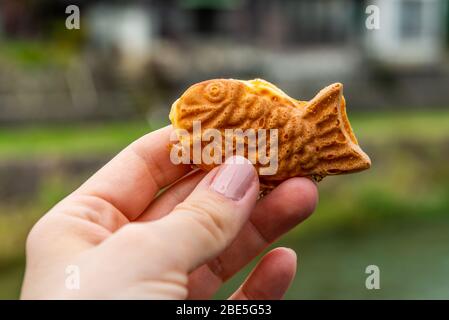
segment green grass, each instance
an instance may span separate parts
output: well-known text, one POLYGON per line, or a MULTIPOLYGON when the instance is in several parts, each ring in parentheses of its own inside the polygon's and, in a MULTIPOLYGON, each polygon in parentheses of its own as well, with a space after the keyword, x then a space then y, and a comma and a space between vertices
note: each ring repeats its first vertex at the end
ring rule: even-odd
POLYGON ((449 138, 449 107, 444 110, 415 111, 407 113, 403 110, 396 112, 360 114, 348 114, 349 118, 357 137, 362 144, 365 138, 378 143, 384 143, 389 140, 406 139, 422 142, 426 140, 432 140, 445 139, 449 138))
POLYGON ((0 269, 0 300, 5 299, 18 299, 19 297, 21 285, 24 273, 24 258, 16 260, 11 264, 7 267, 0 269))
POLYGON ((23 159, 45 157, 68 157, 76 155, 81 157, 91 154, 101 155, 102 154, 109 154, 118 151, 134 140, 143 135, 154 130, 155 126, 150 125, 144 121, 132 121, 128 122, 100 124, 64 125, 40 126, 5 128, 0 128, 0 159, 23 159))
POLYGON ((82 39, 85 34, 81 31, 74 31, 63 28, 64 21, 60 20, 54 25, 51 38, 30 40, 5 40, 0 43, 0 64, 2 64, 29 72, 30 70, 57 67, 65 67, 75 58, 79 58, 82 39))

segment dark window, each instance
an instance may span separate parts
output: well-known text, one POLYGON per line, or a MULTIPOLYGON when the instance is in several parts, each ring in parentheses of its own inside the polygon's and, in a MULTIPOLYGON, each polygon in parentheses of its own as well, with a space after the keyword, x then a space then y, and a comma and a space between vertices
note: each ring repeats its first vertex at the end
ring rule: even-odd
POLYGON ((283 23, 285 23, 287 30, 287 40, 292 43, 305 44, 321 44, 342 43, 346 41, 350 31, 353 7, 353 2, 345 0, 337 0, 333 1, 321 0, 308 1, 288 0, 283 3, 283 23))
POLYGON ((400 20, 400 33, 401 37, 406 39, 419 37, 422 31, 422 12, 423 6, 421 1, 415 0, 411 0, 407 1, 401 1, 400 20))

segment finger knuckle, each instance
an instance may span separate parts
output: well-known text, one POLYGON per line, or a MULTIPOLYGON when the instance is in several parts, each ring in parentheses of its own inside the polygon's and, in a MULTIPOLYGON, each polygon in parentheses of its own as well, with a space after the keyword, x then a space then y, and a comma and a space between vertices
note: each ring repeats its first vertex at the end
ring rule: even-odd
POLYGON ((124 241, 126 245, 132 245, 141 244, 141 245, 147 242, 148 234, 146 228, 142 225, 138 223, 131 223, 124 226, 118 231, 117 235, 123 243, 124 241))
POLYGON ((201 202, 202 203, 194 202, 184 202, 178 205, 175 210, 183 214, 185 218, 190 219, 193 223, 197 225, 198 229, 205 231, 208 236, 211 237, 211 240, 219 243, 226 243, 227 235, 230 231, 230 222, 229 215, 225 214, 226 210, 215 202, 208 199, 201 202))
POLYGON ((32 228, 28 234, 26 238, 25 245, 26 255, 35 254, 39 254, 51 247, 55 243, 55 239, 58 235, 58 233, 52 232, 50 231, 54 229, 54 226, 60 223, 57 217, 46 215, 41 218, 32 228))
POLYGON ((153 232, 148 223, 130 223, 120 228, 116 235, 119 241, 118 241, 123 247, 123 251, 133 247, 139 247, 143 250, 147 249, 149 250, 153 250, 163 246, 163 239, 160 238, 157 233, 153 232))
POLYGON ((30 231, 27 236, 26 241, 25 248, 26 246, 26 252, 29 253, 33 251, 38 247, 40 242, 39 239, 41 238, 42 232, 41 223, 37 222, 30 231))

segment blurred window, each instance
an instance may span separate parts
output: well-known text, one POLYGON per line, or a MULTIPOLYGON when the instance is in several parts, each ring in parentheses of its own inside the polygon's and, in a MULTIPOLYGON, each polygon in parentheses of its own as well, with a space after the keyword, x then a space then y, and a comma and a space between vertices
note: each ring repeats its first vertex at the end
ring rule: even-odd
POLYGON ((178 3, 186 14, 185 19, 189 21, 190 31, 198 35, 216 36, 217 35, 223 36, 230 32, 229 23, 230 17, 229 13, 235 11, 241 6, 242 2, 241 0, 179 0, 178 3))
POLYGON ((401 1, 401 7, 400 14, 401 12, 400 21, 400 34, 402 38, 406 39, 420 37, 423 28, 422 15, 423 5, 422 1, 418 0, 409 0, 407 1, 401 1))
POLYGON ((329 44, 342 43, 346 41, 350 31, 352 15, 353 1, 341 0, 336 0, 332 1, 324 0, 307 1, 301 0, 288 0, 282 2, 283 16, 287 18, 284 22, 288 30, 287 38, 290 43, 301 44, 329 44))

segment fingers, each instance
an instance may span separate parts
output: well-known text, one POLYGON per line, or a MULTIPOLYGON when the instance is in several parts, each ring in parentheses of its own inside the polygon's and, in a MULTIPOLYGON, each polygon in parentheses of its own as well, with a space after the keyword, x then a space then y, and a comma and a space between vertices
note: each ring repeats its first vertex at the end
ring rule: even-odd
POLYGON ((96 173, 75 192, 74 195, 82 195, 98 197, 110 203, 124 214, 129 220, 133 220, 141 214, 143 210, 147 207, 155 195, 161 188, 172 183, 190 171, 190 166, 186 165, 175 165, 170 160, 170 152, 169 148, 170 138, 172 132, 171 125, 148 134, 134 142, 126 148, 96 173))
POLYGON ((286 180, 258 203, 251 218, 251 222, 262 238, 268 242, 272 242, 284 233, 288 231, 307 218, 314 211, 318 201, 318 190, 316 184, 309 179, 297 177, 286 180))
POLYGON ((232 300, 277 300, 282 299, 285 293, 293 280, 296 273, 296 255, 293 250, 285 248, 277 248, 265 255, 242 285, 230 298, 232 300))
POLYGON ((201 170, 196 170, 191 172, 187 175, 180 179, 152 201, 151 205, 138 217, 137 221, 153 221, 161 218, 170 212, 180 203, 184 201, 187 197, 195 188, 201 180, 205 177, 207 173, 201 170))
POLYGON ((315 207, 317 199, 317 192, 316 187, 313 182, 305 178, 294 178, 284 182, 265 197, 257 204, 249 221, 244 227, 232 245, 225 250, 219 257, 208 264, 210 271, 223 281, 228 279, 242 268, 266 248, 271 243, 283 234, 294 227, 309 216, 313 211, 315 207))
POLYGON ((284 182, 265 197, 257 203, 249 222, 245 225, 233 243, 219 256, 192 273, 189 282, 190 294, 189 299, 206 299, 213 295, 223 282, 232 276, 259 254, 273 241, 305 219, 312 213, 316 205, 318 194, 315 184, 306 178, 293 178, 284 182), (207 289, 199 290, 194 289, 206 278, 208 285, 207 289))
MULTIPOLYGON (((318 192, 315 184, 307 178, 298 178, 288 179, 258 202, 248 222, 244 226, 233 243, 221 254, 207 264, 194 271, 189 278, 189 298, 196 299, 203 299, 211 297, 225 280, 232 276, 259 254, 273 241, 305 219, 313 212, 318 200, 318 192)), ((138 220, 155 220, 168 213, 172 210, 178 201, 182 201, 196 186, 199 176, 192 175, 179 181, 158 198, 138 220)))
MULTIPOLYGON (((155 221, 138 223, 145 228, 142 237, 135 236, 139 242, 155 241, 161 245, 162 250, 161 255, 170 260, 179 268, 188 273, 207 261, 215 257, 231 243, 247 220, 255 205, 259 189, 258 177, 256 171, 250 162, 244 158, 236 156, 228 159, 225 164, 213 170, 205 176, 190 195, 184 201, 177 205, 171 213, 165 217, 155 221)), ((155 255, 155 248, 150 246, 151 254, 155 255)))

